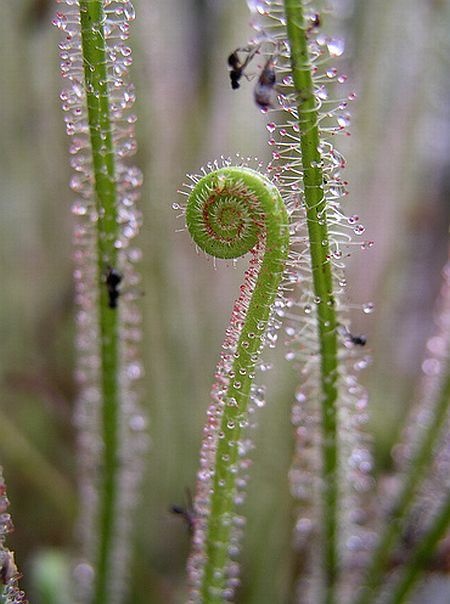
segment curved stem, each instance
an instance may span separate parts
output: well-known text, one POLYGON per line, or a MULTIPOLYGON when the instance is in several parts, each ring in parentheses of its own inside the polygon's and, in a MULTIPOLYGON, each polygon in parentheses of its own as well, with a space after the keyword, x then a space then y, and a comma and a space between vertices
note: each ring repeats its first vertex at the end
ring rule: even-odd
MULTIPOLYGON (((103 25, 105 18, 102 0, 80 0, 81 35, 90 137, 91 143, 97 213, 97 256, 99 285, 104 279, 106 267, 115 267, 117 256, 115 244, 119 234, 117 219, 114 148, 109 110, 108 79, 106 49, 103 25)), ((98 309, 99 317, 101 369, 102 411, 103 475, 101 479, 99 517, 99 540, 96 564, 96 576, 93 603, 102 604, 107 601, 107 577, 114 532, 117 506, 119 461, 118 457, 119 439, 119 357, 118 314, 116 309, 110 308, 107 286, 101 284, 98 309)))
POLYGON ((435 444, 441 432, 442 427, 446 425, 445 420, 450 404, 450 366, 449 366, 431 417, 431 420, 422 435, 400 493, 392 510, 387 524, 375 550, 366 576, 365 589, 360 598, 356 599, 356 604, 367 604, 374 602, 384 579, 384 573, 389 562, 394 547, 404 526, 404 520, 414 501, 414 495, 423 478, 433 458, 435 444))
POLYGON ((233 355, 234 360, 227 374, 227 387, 223 402, 223 412, 218 429, 209 513, 206 530, 206 558, 200 591, 202 603, 223 603, 227 579, 226 575, 230 558, 230 542, 233 528, 232 517, 234 513, 240 437, 246 424, 246 415, 256 364, 264 342, 264 336, 271 311, 282 276, 289 243, 288 218, 284 204, 278 191, 267 179, 250 169, 229 167, 218 170, 204 177, 193 190, 191 198, 197 198, 195 216, 188 205, 187 222, 190 232, 198 245, 219 257, 241 256, 251 249, 258 262, 264 245, 264 254, 258 275, 250 266, 247 276, 254 271, 256 279, 248 306, 233 355), (247 245, 232 248, 231 237, 235 235, 247 245), (209 210, 214 219, 221 221, 219 225, 211 220, 205 226, 205 214, 209 210), (207 243, 206 236, 214 236, 216 240, 210 247, 207 243), (217 243, 218 238, 222 238, 221 248, 217 243))
POLYGON ((291 53, 292 76, 297 97, 306 210, 313 280, 314 296, 319 302, 317 306, 317 326, 320 346, 321 364, 322 451, 323 523, 324 538, 323 563, 326 590, 325 601, 329 604, 335 601, 335 589, 338 572, 337 532, 338 490, 337 395, 338 362, 337 357, 337 319, 334 305, 332 272, 329 254, 326 202, 323 189, 318 121, 307 41, 306 30, 301 0, 284 0, 287 30, 291 53))

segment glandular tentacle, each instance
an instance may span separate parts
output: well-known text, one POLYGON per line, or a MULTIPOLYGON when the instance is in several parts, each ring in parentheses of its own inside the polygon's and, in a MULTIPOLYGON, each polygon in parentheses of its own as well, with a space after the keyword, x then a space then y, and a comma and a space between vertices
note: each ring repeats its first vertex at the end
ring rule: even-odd
POLYGON ((239 581, 239 568, 236 562, 244 521, 234 508, 244 500, 250 462, 248 455, 253 446, 248 432, 253 412, 264 404, 264 389, 253 384, 261 353, 266 341, 270 344, 276 340, 275 331, 278 323, 273 315, 275 302, 282 300, 277 295, 288 253, 289 235, 287 212, 279 192, 270 180, 250 168, 226 166, 215 170, 198 179, 194 177, 185 212, 187 228, 198 247, 214 257, 226 259, 237 258, 251 252, 251 258, 239 296, 234 305, 220 360, 217 366, 201 451, 195 502, 195 522, 192 550, 188 565, 191 587, 190 602, 222 602, 231 598, 239 581))

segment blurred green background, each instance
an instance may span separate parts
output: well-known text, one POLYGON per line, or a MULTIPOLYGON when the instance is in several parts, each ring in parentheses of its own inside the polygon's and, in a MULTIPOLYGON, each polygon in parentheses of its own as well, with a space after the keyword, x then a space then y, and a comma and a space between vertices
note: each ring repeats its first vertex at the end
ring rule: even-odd
MULTIPOLYGON (((184 488, 194 484, 203 419, 223 334, 244 266, 217 265, 197 253, 171 207, 186 172, 194 172, 208 160, 238 152, 268 159, 264 116, 253 106, 252 83, 244 82, 239 92, 230 89, 226 63, 228 54, 252 36, 245 0, 134 0, 137 16, 130 36, 135 58, 131 77, 136 84, 139 152, 135 160, 146 176, 140 204, 145 218, 140 240, 142 249, 145 379, 143 404, 149 416, 152 444, 146 465, 143 494, 137 514, 129 603, 183 602, 184 566, 189 540, 182 522, 167 511, 171 503, 183 504, 184 488)), ((76 543, 76 445, 71 419, 77 390, 73 378, 74 309, 71 280, 71 205, 75 198, 68 186, 71 170, 58 92, 67 84, 60 78, 57 44, 61 36, 49 23, 59 6, 47 0, 2 1, 0 23, 0 126, 1 273, 0 290, 0 458, 8 485, 16 532, 10 539, 34 604, 50 602, 31 585, 31 578, 46 549, 71 554, 76 543)), ((389 471, 391 443, 417 391, 425 340, 433 332, 433 305, 440 286, 440 271, 447 258, 450 205, 450 152, 449 3, 445 0, 335 0, 337 19, 323 15, 323 29, 345 36, 348 48, 338 67, 349 75, 348 91, 357 90, 351 137, 335 141, 348 160, 349 195, 343 208, 348 215, 357 213, 367 230, 362 238, 376 241, 369 251, 355 249, 348 261, 348 303, 374 302, 377 311, 369 317, 355 309, 354 332, 366 334, 374 363, 363 376, 370 393, 377 468, 389 471)), ((293 447, 289 417, 297 370, 283 361, 283 344, 279 345, 277 369, 267 374, 268 404, 261 413, 253 473, 245 509, 249 520, 243 555, 243 581, 239 603, 288 602, 291 560, 289 549, 293 517, 287 475, 293 447)))

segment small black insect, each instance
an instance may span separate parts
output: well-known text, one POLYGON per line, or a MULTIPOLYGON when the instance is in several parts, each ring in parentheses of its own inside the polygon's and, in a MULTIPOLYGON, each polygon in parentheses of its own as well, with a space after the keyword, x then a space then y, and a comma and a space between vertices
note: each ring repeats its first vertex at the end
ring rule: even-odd
POLYGON ((174 505, 170 506, 170 512, 174 514, 179 515, 185 522, 187 526, 189 535, 192 536, 194 532, 195 520, 195 515, 193 507, 192 497, 190 489, 186 488, 186 506, 174 505))
POLYGON ((309 25, 306 32, 310 33, 315 29, 320 27, 321 25, 321 18, 319 13, 314 13, 309 20, 309 25))
POLYGON ((108 293, 109 299, 108 304, 109 308, 113 309, 117 308, 120 292, 118 288, 123 278, 121 274, 115 269, 109 266, 108 268, 105 281, 108 293))
POLYGON ((345 326, 341 326, 339 329, 340 333, 345 337, 345 339, 358 346, 365 346, 367 342, 367 340, 366 336, 362 335, 353 335, 345 326))
POLYGON ((259 46, 254 47, 238 48, 229 55, 227 61, 230 68, 229 76, 231 81, 231 85, 234 90, 240 88, 240 81, 243 75, 248 78, 244 71, 259 49, 259 46), (238 52, 244 52, 248 54, 242 63, 238 52))
POLYGON ((266 110, 272 106, 274 94, 274 88, 276 83, 275 62, 273 56, 268 58, 261 72, 254 89, 254 100, 260 109, 266 110))
POLYGON ((356 336, 349 333, 347 337, 354 345, 363 346, 365 346, 367 339, 364 335, 360 335, 356 336))

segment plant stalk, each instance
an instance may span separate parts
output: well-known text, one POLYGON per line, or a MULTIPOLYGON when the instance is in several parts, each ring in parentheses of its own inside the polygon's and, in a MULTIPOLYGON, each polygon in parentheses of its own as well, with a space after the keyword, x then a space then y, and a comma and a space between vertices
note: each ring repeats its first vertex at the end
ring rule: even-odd
POLYGON ((101 432, 103 448, 102 472, 99 499, 98 524, 98 548, 95 564, 96 573, 93 600, 93 604, 104 604, 107 600, 108 569, 110 565, 117 511, 119 470, 120 466, 118 454, 119 436, 119 317, 117 309, 109 307, 108 291, 104 282, 107 269, 116 267, 117 253, 115 246, 119 233, 117 218, 114 147, 109 109, 107 61, 105 37, 103 26, 105 18, 102 0, 80 0, 81 35, 90 137, 91 142, 97 217, 97 251, 99 298, 98 311, 100 340, 99 344, 101 361, 101 432))
POLYGON ((253 256, 243 289, 249 287, 249 300, 235 305, 231 324, 239 333, 225 395, 223 399, 223 410, 217 437, 209 511, 206 529, 206 557, 200 591, 202 603, 217 604, 224 602, 227 583, 233 522, 239 465, 241 436, 248 422, 247 412, 256 365, 264 342, 264 336, 284 269, 289 243, 288 216, 281 196, 273 184, 255 171, 242 167, 226 167, 207 175, 199 182, 191 193, 186 215, 189 230, 197 244, 208 253, 224 258, 238 257, 252 250, 253 256), (250 237, 243 236, 249 224, 250 237), (255 277, 257 281, 252 288, 248 286, 255 277), (238 306, 246 306, 246 311, 238 310, 238 306), (229 245, 232 238, 234 246, 229 245))
POLYGON ((323 499, 322 519, 324 544, 323 562, 325 589, 324 603, 331 604, 336 601, 336 585, 338 577, 338 450, 337 433, 338 359, 337 322, 333 289, 332 267, 329 258, 329 251, 326 200, 324 195, 319 142, 318 113, 316 105, 303 9, 302 0, 284 0, 287 32, 290 46, 292 75, 297 98, 303 173, 304 194, 312 271, 314 296, 317 301, 317 326, 320 350, 322 439, 322 477, 323 499))

